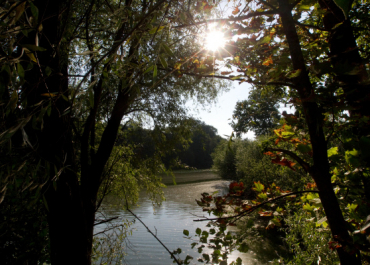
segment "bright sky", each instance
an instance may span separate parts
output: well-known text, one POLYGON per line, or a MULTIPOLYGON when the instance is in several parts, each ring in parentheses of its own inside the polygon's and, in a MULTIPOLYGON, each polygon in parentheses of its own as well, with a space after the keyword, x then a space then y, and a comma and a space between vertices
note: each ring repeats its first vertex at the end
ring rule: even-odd
MULTIPOLYGON (((247 99, 249 94, 250 89, 250 85, 246 83, 239 85, 238 82, 233 82, 232 86, 228 92, 223 92, 218 98, 218 102, 210 106, 205 106, 205 110, 200 106, 194 107, 192 102, 188 102, 188 106, 191 110, 197 108, 198 110, 194 110, 190 112, 194 117, 200 120, 205 122, 206 124, 211 125, 217 129, 219 135, 225 138, 225 135, 230 136, 233 130, 229 124, 232 119, 232 115, 237 101, 239 101, 247 99)), ((249 132, 245 136, 249 138, 253 138, 254 134, 253 132, 249 132)))
MULTIPOLYGON (((235 108, 236 103, 243 100, 248 99, 249 92, 252 87, 248 84, 243 82, 240 86, 237 81, 234 81, 228 92, 224 92, 220 94, 216 103, 203 107, 198 105, 194 105, 195 102, 189 101, 187 105, 191 111, 190 110, 190 115, 197 119, 202 121, 209 125, 213 126, 218 130, 218 134, 224 138, 230 136, 233 130, 229 123, 231 123, 233 112, 235 108)), ((284 107, 282 104, 279 110, 281 114, 284 111, 291 114, 296 110, 290 106, 284 107)), ((246 134, 242 135, 242 138, 254 139, 254 133, 250 131, 246 134)))

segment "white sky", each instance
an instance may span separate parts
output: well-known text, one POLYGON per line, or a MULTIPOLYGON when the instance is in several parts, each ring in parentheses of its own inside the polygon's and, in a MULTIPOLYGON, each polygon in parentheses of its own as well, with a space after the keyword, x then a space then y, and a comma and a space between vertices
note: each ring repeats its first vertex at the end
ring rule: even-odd
MULTIPOLYGON (((201 106, 193 106, 194 102, 189 102, 187 106, 191 109, 190 114, 209 125, 213 126, 218 130, 218 134, 223 137, 230 136, 233 131, 231 126, 229 124, 232 119, 232 115, 237 101, 239 101, 247 99, 249 94, 250 89, 250 85, 246 83, 238 84, 238 82, 233 82, 233 84, 228 92, 223 92, 218 98, 218 102, 209 106, 204 106, 203 110, 201 106)), ((249 132, 245 136, 249 138, 253 138, 254 134, 253 132, 249 132)))
MULTIPOLYGON (((213 126, 218 130, 218 134, 224 138, 230 136, 233 130, 229 123, 231 123, 233 112, 235 108, 237 101, 247 100, 251 86, 247 83, 243 83, 239 85, 237 81, 229 81, 233 83, 229 91, 221 93, 218 97, 217 102, 211 105, 203 106, 196 105, 193 101, 189 101, 187 105, 190 110, 189 114, 195 118, 204 122, 209 125, 213 126)), ((290 106, 285 107, 281 105, 279 109, 281 114, 284 110, 288 113, 294 113, 295 109, 290 106)), ((246 134, 242 135, 242 138, 254 139, 254 133, 250 131, 246 134)))

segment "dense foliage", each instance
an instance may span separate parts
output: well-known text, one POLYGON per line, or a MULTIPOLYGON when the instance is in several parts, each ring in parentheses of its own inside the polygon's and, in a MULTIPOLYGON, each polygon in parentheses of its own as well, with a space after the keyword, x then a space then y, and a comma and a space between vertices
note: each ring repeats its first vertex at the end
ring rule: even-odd
POLYGON ((175 2, 162 0, 158 1, 134 0, 88 0, 82 1, 64 0, 51 2, 47 0, 7 0, 0 3, 0 108, 1 178, 0 195, 1 228, 1 252, 7 256, 7 263, 23 262, 28 264, 46 261, 56 264, 91 264, 94 225, 102 221, 95 218, 104 195, 114 192, 123 196, 130 203, 134 202, 140 188, 145 189, 155 198, 161 197, 159 173, 165 170, 160 159, 178 144, 187 145, 191 129, 185 121, 186 115, 185 101, 189 98, 193 98, 203 104, 213 100, 219 91, 226 88, 225 83, 217 81, 209 83, 194 76, 182 76, 178 72, 180 66, 198 69, 205 73, 213 72, 214 59, 207 57, 195 64, 193 60, 194 55, 202 51, 201 43, 193 37, 204 29, 176 29, 176 27, 194 19, 195 9, 200 19, 202 15, 198 1, 175 2), (131 120, 149 125, 155 133, 157 147, 152 157, 141 157, 137 155, 137 146, 133 143, 118 146, 117 138, 128 136, 120 129, 131 120))
POLYGON ((279 106, 279 102, 280 98, 273 94, 267 95, 268 91, 255 90, 251 90, 247 100, 237 102, 233 115, 233 120, 236 120, 231 123, 232 128, 238 136, 243 133, 247 133, 249 131, 253 131, 257 136, 271 134, 273 129, 277 127, 280 119, 280 115, 278 110, 279 106))
POLYGON ((264 137, 260 137, 255 140, 243 139, 236 139, 231 142, 225 141, 220 144, 212 155, 214 162, 214 168, 223 179, 225 179, 244 183, 244 185, 250 189, 253 187, 253 183, 258 180, 264 183, 269 184, 275 183, 277 185, 285 189, 292 189, 297 188, 304 183, 305 176, 304 172, 299 172, 293 171, 286 167, 282 167, 276 164, 271 163, 271 159, 267 156, 263 154, 262 143, 268 138, 264 137))
MULTIPOLYGON (((256 198, 250 206, 241 197, 247 187, 240 183, 233 184, 229 195, 222 197, 205 194, 199 203, 218 216, 224 212, 235 217, 218 219, 220 227, 259 210, 258 215, 271 217, 269 228, 283 226, 283 217, 297 212, 297 217, 288 218, 288 240, 296 259, 291 264, 338 262, 342 264, 362 264, 370 262, 367 219, 369 213, 369 152, 370 112, 368 106, 370 97, 369 80, 369 1, 308 0, 300 1, 279 0, 275 1, 246 1, 242 3, 232 2, 232 15, 224 18, 201 21, 196 24, 217 22, 232 39, 219 56, 229 70, 220 72, 220 78, 250 83, 255 89, 274 94, 292 105, 297 111, 293 114, 283 113, 284 120, 280 127, 274 130, 274 135, 271 140, 263 144, 264 153, 276 164, 305 174, 306 184, 293 191, 284 190, 274 184, 255 182, 256 198), (329 248, 336 251, 336 257, 323 253, 329 248), (280 202, 287 197, 296 200, 294 204, 280 202), (295 218, 300 218, 301 230, 294 226, 295 218), (310 238, 304 238, 310 229, 314 229, 310 238)), ((240 246, 249 242, 242 240, 240 246)))

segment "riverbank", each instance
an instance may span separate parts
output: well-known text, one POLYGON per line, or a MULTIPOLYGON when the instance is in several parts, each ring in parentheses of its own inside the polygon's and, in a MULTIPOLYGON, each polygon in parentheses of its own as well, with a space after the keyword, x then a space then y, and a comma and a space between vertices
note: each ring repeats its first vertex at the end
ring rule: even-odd
MULTIPOLYGON (((175 178, 175 182, 177 185, 184 184, 196 183, 200 182, 217 180, 221 180, 216 171, 211 169, 207 169, 203 170, 179 170, 173 171, 173 174, 175 178)), ((173 176, 164 174, 162 175, 161 175, 163 183, 168 186, 173 185, 174 185, 173 176)))

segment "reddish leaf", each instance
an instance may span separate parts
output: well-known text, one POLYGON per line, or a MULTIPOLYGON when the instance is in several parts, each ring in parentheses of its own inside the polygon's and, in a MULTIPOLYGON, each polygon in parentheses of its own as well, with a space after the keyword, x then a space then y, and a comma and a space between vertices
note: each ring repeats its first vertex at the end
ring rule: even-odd
POLYGON ((240 11, 238 7, 236 7, 232 13, 234 15, 238 14, 240 11))
POLYGON ((264 154, 269 156, 274 157, 277 155, 269 151, 267 152, 264 153, 264 154))
POLYGON ((274 63, 273 62, 271 55, 270 57, 265 60, 262 64, 263 65, 267 66, 274 63))
POLYGON ((294 171, 296 170, 292 167, 297 163, 295 163, 284 158, 281 161, 279 157, 274 158, 276 159, 271 160, 272 163, 284 166, 286 166, 293 170, 294 171))

